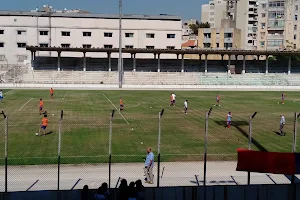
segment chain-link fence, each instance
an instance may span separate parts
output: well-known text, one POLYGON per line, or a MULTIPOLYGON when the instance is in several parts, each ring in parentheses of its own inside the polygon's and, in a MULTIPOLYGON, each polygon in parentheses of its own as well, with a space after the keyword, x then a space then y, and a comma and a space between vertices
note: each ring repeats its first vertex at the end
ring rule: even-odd
POLYGON ((125 179, 129 182, 146 178, 145 174, 145 159, 147 155, 146 149, 150 147, 155 156, 153 171, 153 183, 144 183, 148 187, 212 185, 236 184, 275 184, 297 182, 297 177, 271 174, 236 172, 237 157, 236 148, 243 148, 262 151, 296 152, 297 135, 297 125, 298 113, 288 113, 285 117, 286 123, 283 129, 285 136, 280 136, 279 124, 281 116, 274 120, 272 113, 232 113, 232 122, 229 128, 226 118, 227 112, 214 112, 218 107, 206 112, 198 113, 191 111, 184 115, 182 107, 174 107, 174 113, 183 112, 181 116, 170 113, 158 112, 156 117, 146 113, 139 115, 131 113, 130 117, 125 118, 119 110, 116 116, 111 111, 105 110, 101 116, 91 115, 75 108, 71 111, 47 113, 50 122, 44 136, 36 136, 37 132, 43 133, 37 120, 42 119, 42 115, 38 118, 36 113, 14 112, 16 113, 2 113, 0 125, 1 164, 0 173, 0 191, 56 190, 69 190, 78 189, 86 185, 92 188, 98 188, 103 182, 107 182, 110 188, 118 187, 121 180, 125 179))

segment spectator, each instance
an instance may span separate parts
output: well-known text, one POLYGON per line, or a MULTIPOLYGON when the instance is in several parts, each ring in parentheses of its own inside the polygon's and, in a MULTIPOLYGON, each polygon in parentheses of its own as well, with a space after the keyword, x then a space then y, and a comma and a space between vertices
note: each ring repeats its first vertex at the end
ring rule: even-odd
POLYGON ((106 199, 109 200, 110 198, 110 193, 108 189, 108 185, 105 181, 104 183, 102 183, 101 187, 103 188, 104 194, 106 199))
POLYGON ((89 198, 89 190, 88 185, 84 185, 83 189, 81 193, 81 200, 88 200, 89 198))
POLYGON ((105 193, 104 189, 101 187, 100 186, 97 190, 97 192, 94 197, 95 200, 106 200, 104 193, 105 193))
POLYGON ((128 200, 138 200, 136 198, 137 194, 136 193, 135 182, 130 182, 129 186, 128 187, 128 195, 129 193, 128 197, 129 196, 128 200))
POLYGON ((128 188, 127 181, 126 179, 122 179, 119 187, 118 196, 118 200, 128 200, 128 188))
POLYGON ((136 187, 136 196, 137 198, 135 199, 140 200, 144 200, 144 185, 143 187, 142 182, 141 180, 137 180, 135 183, 136 187))

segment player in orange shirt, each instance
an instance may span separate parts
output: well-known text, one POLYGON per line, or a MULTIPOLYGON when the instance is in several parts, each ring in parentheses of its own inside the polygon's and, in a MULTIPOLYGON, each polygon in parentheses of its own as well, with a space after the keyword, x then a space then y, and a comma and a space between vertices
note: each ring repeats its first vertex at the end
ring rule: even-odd
POLYGON ((120 99, 120 111, 123 111, 124 109, 124 107, 122 97, 120 99))
POLYGON ((53 88, 50 88, 50 96, 52 100, 53 98, 54 92, 53 88))
POLYGON ((173 93, 171 93, 170 98, 170 105, 168 106, 173 106, 174 104, 174 103, 173 99, 174 101, 173 97, 173 93))
POLYGON ((43 120, 42 118, 41 125, 39 131, 39 136, 40 134, 40 133, 43 129, 43 134, 41 135, 46 135, 46 129, 48 125, 48 120, 47 115, 44 115, 43 120))
POLYGON ((44 112, 43 109, 44 103, 42 99, 43 98, 40 98, 39 105, 39 111, 40 115, 44 112))

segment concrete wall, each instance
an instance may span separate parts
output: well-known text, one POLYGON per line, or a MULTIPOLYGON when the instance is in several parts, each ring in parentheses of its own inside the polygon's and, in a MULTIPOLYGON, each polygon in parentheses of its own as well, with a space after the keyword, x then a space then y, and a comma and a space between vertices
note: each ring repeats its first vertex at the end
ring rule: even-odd
MULTIPOLYGON (((251 185, 249 186, 211 186, 207 187, 207 200, 295 200, 300 199, 300 185, 251 185)), ((145 200, 200 200, 204 199, 204 187, 169 187, 167 188, 145 188, 145 200)), ((5 194, 1 193, 0 200, 20 200, 24 199, 37 200, 43 199, 44 200, 80 200, 81 191, 76 190, 74 191, 58 191, 60 192, 52 191, 24 192, 9 193, 5 194)), ((111 192, 112 196, 111 200, 117 200, 118 198, 117 190, 113 189, 111 192)), ((91 200, 96 191, 90 191, 91 200)))

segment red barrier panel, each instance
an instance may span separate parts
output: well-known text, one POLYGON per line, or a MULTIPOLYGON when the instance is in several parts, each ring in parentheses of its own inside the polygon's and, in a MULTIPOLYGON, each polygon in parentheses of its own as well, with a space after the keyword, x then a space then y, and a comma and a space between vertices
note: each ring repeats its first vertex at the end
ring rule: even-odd
POLYGON ((255 151, 243 149, 237 149, 238 153, 238 158, 237 171, 257 172, 262 173, 284 174, 288 175, 292 175, 296 173, 296 169, 295 154, 293 153, 287 153, 269 152, 265 152, 255 151))

